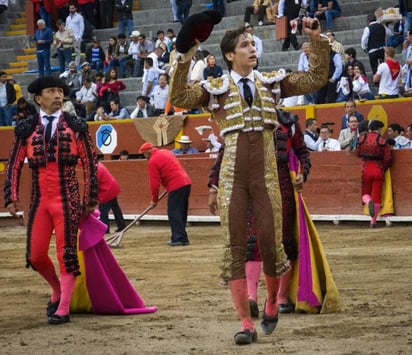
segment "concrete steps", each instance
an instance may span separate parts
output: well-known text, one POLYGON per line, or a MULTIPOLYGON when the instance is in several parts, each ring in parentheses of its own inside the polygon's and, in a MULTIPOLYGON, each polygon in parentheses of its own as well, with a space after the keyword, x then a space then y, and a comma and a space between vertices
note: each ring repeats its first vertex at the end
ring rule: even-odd
MULTIPOLYGON (((366 68, 370 71, 368 58, 359 47, 363 29, 366 25, 367 14, 372 13, 379 7, 387 8, 394 5, 392 0, 340 0, 343 16, 334 20, 334 30, 337 40, 346 47, 354 47, 358 53, 358 59, 362 61, 366 68)), ((173 23, 171 9, 169 0, 134 0, 134 28, 144 34, 149 38, 154 38, 158 29, 165 30, 171 27, 177 34, 181 27, 180 23, 173 23)), ((255 26, 255 34, 263 40, 264 54, 259 66, 260 70, 271 70, 282 67, 296 70, 300 51, 291 50, 287 52, 281 52, 281 42, 275 40, 276 26, 255 26)), ((22 34, 15 34, 3 38, 0 42, 0 64, 3 68, 10 63, 9 70, 19 70, 23 65, 18 62, 27 63, 28 69, 37 69, 35 49, 31 47, 30 36, 22 34)), ((225 31, 243 25, 244 9, 250 4, 250 0, 239 0, 229 3, 225 3, 226 15, 216 27, 208 40, 202 44, 202 48, 207 50, 216 56, 218 64, 226 68, 220 53, 219 43, 225 31)), ((135 105, 135 98, 141 91, 141 78, 127 78, 123 80, 128 88, 120 94, 122 105, 132 109, 135 105)), ((108 37, 118 35, 117 26, 109 29, 95 30, 94 34, 102 43, 103 48, 107 47, 108 37)), ((22 31, 24 22, 19 16, 25 13, 14 12, 14 18, 7 19, 7 31, 22 31)), ((16 73, 15 78, 21 85, 24 93, 29 82, 37 77, 37 73, 16 73)), ((207 0, 192 5, 191 13, 204 11, 207 4, 211 2, 207 0)), ((307 40, 305 36, 298 36, 299 43, 307 40)), ((256 18, 252 15, 252 24, 256 24, 256 18)), ((52 66, 57 65, 57 61, 52 58, 52 66)))

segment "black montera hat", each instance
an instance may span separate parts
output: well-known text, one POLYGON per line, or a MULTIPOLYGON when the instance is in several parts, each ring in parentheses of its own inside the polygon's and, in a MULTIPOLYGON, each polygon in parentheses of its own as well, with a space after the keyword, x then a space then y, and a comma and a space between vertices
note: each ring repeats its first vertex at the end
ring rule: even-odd
POLYGON ((56 87, 62 88, 66 97, 69 93, 69 89, 65 82, 61 79, 53 76, 47 76, 39 78, 38 78, 28 85, 30 86, 27 87, 27 91, 31 94, 39 95, 43 89, 47 88, 56 87))
POLYGON ((213 26, 217 24, 221 21, 221 15, 218 11, 210 10, 189 16, 184 23, 181 29, 178 34, 176 41, 176 50, 181 53, 185 53, 196 44, 196 39, 201 42, 204 42, 210 35, 213 29, 213 26))

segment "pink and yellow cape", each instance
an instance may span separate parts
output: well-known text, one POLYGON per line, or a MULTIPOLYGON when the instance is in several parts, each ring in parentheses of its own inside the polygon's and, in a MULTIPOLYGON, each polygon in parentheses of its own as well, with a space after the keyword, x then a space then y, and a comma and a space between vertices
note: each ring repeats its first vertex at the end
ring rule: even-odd
POLYGON ((77 277, 75 290, 72 298, 71 307, 71 312, 93 312, 99 314, 133 314, 152 313, 157 311, 157 307, 149 307, 145 306, 144 302, 129 280, 112 253, 104 238, 104 236, 107 226, 98 219, 99 212, 95 211, 82 221, 80 226, 79 243, 79 258, 82 275, 77 277))

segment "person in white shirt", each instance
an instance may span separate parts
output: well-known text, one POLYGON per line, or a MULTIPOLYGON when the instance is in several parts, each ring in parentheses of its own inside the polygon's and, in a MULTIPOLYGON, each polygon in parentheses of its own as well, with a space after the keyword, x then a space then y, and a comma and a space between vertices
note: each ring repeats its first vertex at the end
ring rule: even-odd
POLYGON ((164 43, 168 48, 171 46, 171 40, 169 37, 165 36, 164 31, 160 30, 158 30, 157 33, 157 39, 155 43, 155 47, 159 47, 160 45, 160 43, 164 43))
POLYGON ((319 152, 330 151, 340 151, 341 147, 339 141, 330 137, 332 132, 331 131, 329 127, 322 126, 320 130, 320 143, 318 149, 319 152))
POLYGON ((144 59, 144 72, 142 80, 143 83, 142 88, 142 95, 152 100, 153 98, 152 91, 153 93, 153 88, 157 85, 158 81, 158 77, 159 75, 156 69, 153 68, 153 62, 152 58, 148 57, 144 59))
POLYGON ((94 116, 93 117, 94 121, 101 121, 110 119, 105 110, 103 106, 99 106, 96 110, 96 112, 94 116))
POLYGON ((137 76, 138 72, 138 67, 140 64, 138 63, 139 55, 139 40, 140 32, 138 31, 132 31, 130 38, 131 39, 130 43, 128 47, 128 55, 131 56, 131 60, 127 60, 127 65, 131 65, 130 64, 131 61, 133 63, 133 67, 132 72, 133 76, 137 76))
POLYGON ((411 148, 411 141, 406 137, 401 134, 402 129, 400 125, 396 123, 393 123, 388 126, 387 130, 387 134, 389 138, 394 140, 395 144, 394 143, 393 149, 400 149, 411 148))
POLYGON ((83 105, 85 105, 84 106, 86 110, 86 114, 89 115, 96 107, 96 95, 95 97, 94 92, 96 89, 96 84, 92 82, 93 81, 89 78, 85 78, 84 80, 83 78, 83 84, 80 90, 76 92, 76 98, 77 102, 83 105))
POLYGON ((153 106, 147 103, 147 98, 141 95, 136 98, 136 107, 133 111, 130 116, 130 118, 142 118, 151 117, 155 116, 153 106))
MULTIPOLYGON (((143 76, 144 62, 145 58, 154 50, 154 45, 152 41, 146 39, 146 37, 143 33, 138 36, 137 57, 137 58, 134 62, 134 69, 133 76, 135 77, 139 77, 143 76)), ((130 55, 130 50, 129 53, 130 55)))
POLYGON ((159 65, 159 61, 158 58, 162 56, 164 52, 164 50, 160 47, 156 47, 153 52, 152 52, 146 57, 148 58, 152 58, 153 62, 153 67, 158 73, 159 74, 163 74, 167 72, 167 70, 165 69, 161 69, 159 65))
POLYGON ((154 88, 152 94, 153 100, 152 102, 155 109, 154 115, 157 116, 164 113, 166 105, 168 98, 168 92, 169 88, 168 81, 168 75, 166 74, 160 74, 158 79, 158 83, 154 88))
POLYGON ((205 151, 206 153, 215 152, 219 151, 222 145, 218 140, 215 134, 213 132, 209 134, 208 138, 206 138, 206 140, 208 143, 208 147, 205 151))
POLYGON ((203 53, 202 50, 197 50, 194 56, 194 64, 190 73, 190 83, 195 84, 193 83, 199 82, 203 80, 203 73, 206 66, 205 58, 203 53))
POLYGON ((306 121, 306 128, 304 132, 304 141, 307 147, 310 151, 318 151, 319 145, 321 141, 321 140, 318 135, 318 127, 317 122, 315 118, 308 118, 306 121))
POLYGON ((385 47, 385 62, 380 64, 376 72, 373 77, 374 82, 379 82, 379 88, 378 93, 380 99, 384 99, 399 98, 399 82, 401 69, 400 67, 400 63, 394 59, 395 55, 395 48, 391 47, 385 47))
POLYGON ((84 31, 84 21, 83 16, 77 13, 77 8, 76 4, 72 3, 69 6, 69 14, 66 20, 66 28, 71 29, 74 35, 74 39, 73 46, 75 55, 76 53, 75 60, 76 65, 77 67, 80 63, 81 44, 84 31))

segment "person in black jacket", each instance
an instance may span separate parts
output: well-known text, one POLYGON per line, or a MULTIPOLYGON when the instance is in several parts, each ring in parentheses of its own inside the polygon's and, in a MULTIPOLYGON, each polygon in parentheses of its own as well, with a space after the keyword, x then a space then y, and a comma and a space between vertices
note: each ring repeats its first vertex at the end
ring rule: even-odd
POLYGON ((373 13, 368 16, 368 26, 364 29, 361 40, 361 46, 364 52, 368 54, 371 68, 374 75, 377 70, 378 64, 384 61, 384 52, 385 42, 387 31, 385 27, 380 23, 376 21, 376 17, 373 13))
POLYGON ((16 93, 14 88, 12 84, 8 82, 7 77, 7 73, 1 70, 0 75, 0 126, 8 126, 12 125, 12 111, 11 113, 13 103, 16 99, 16 93))
POLYGON ((133 30, 133 16, 132 12, 133 8, 133 0, 116 0, 115 2, 115 6, 118 16, 118 27, 119 33, 123 33, 127 35, 131 34, 133 30))
POLYGON ((282 47, 282 51, 288 51, 291 43, 295 50, 301 49, 301 45, 298 43, 296 35, 296 30, 292 30, 291 26, 290 21, 298 18, 301 8, 302 4, 302 0, 280 0, 279 5, 278 11, 279 17, 286 16, 288 21, 287 37, 284 41, 282 47))
POLYGON ((37 111, 34 105, 27 101, 24 97, 20 97, 17 101, 14 112, 12 116, 13 121, 12 123, 13 125, 17 124, 17 122, 30 116, 34 115, 38 112, 37 111))
POLYGON ((103 49, 100 44, 100 41, 96 39, 93 39, 92 45, 89 46, 86 51, 86 62, 90 63, 91 68, 94 69, 99 72, 99 71, 103 71, 103 64, 105 60, 105 54, 103 49))

